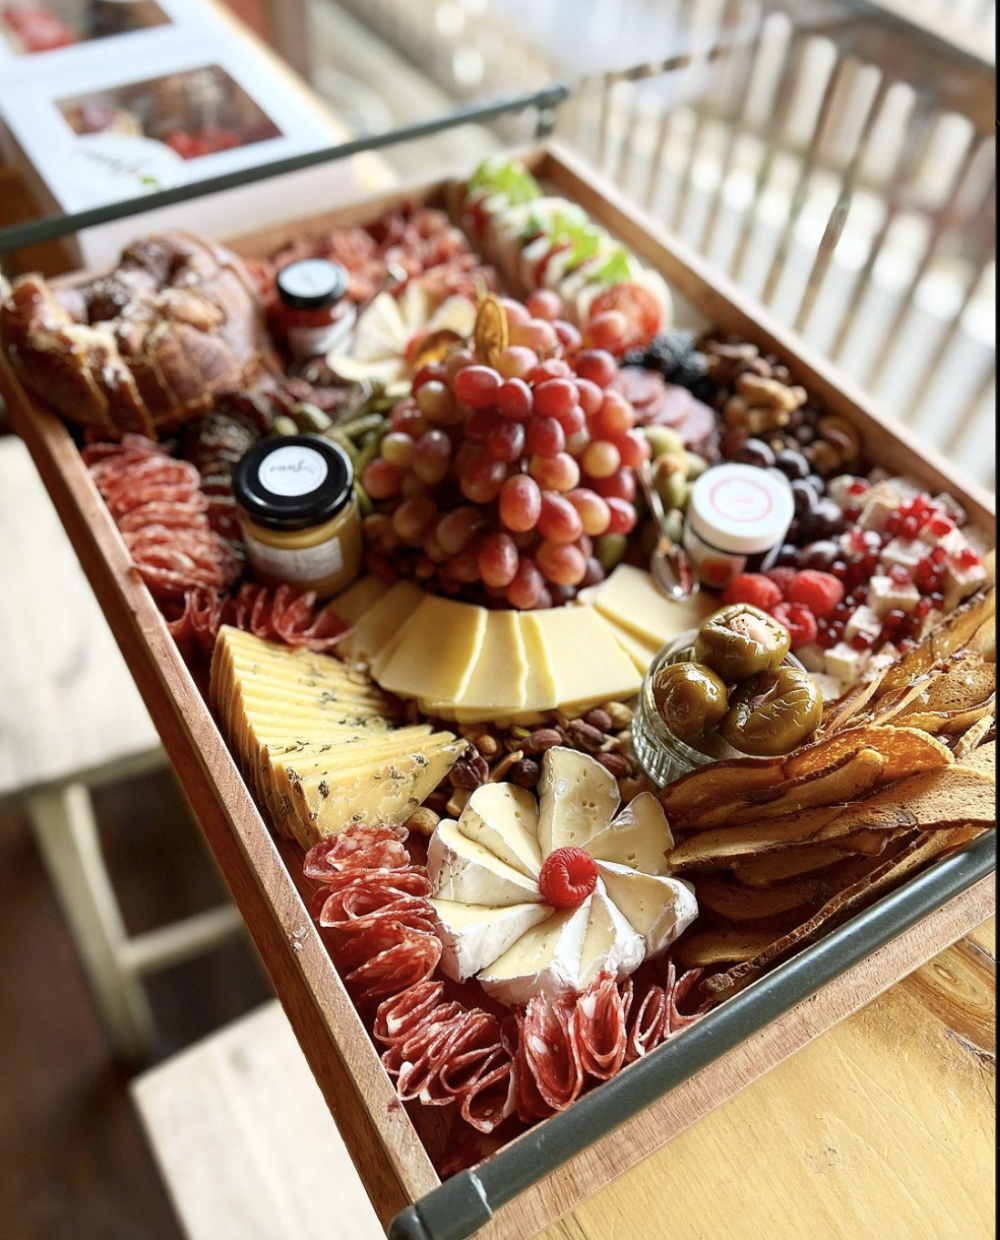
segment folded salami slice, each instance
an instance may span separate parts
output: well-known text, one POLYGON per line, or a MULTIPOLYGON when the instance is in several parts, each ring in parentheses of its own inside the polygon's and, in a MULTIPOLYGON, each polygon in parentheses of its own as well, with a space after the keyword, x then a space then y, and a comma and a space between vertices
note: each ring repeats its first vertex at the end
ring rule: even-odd
POLYGON ((584 1081, 573 1018, 576 1005, 576 995, 558 995, 550 999, 545 994, 535 994, 527 1005, 522 1035, 526 1062, 539 1094, 548 1106, 557 1112, 568 1108, 580 1094, 584 1081))
POLYGON ((597 978, 585 994, 580 997, 573 1012, 573 1035, 578 1052, 581 1069, 586 1074, 600 1080, 608 1080, 619 1071, 625 1058, 627 1037, 622 999, 615 979, 607 974, 597 978))
POLYGON ((631 1063, 647 1054, 664 1040, 666 1034, 667 1002, 664 988, 655 984, 649 984, 646 989, 633 996, 627 1030, 625 1062, 631 1063))
POLYGON ((424 1020, 442 1000, 444 989, 444 982, 427 980, 415 985, 398 995, 384 1001, 378 1008, 373 1029, 374 1038, 387 1046, 406 1039, 424 1020))

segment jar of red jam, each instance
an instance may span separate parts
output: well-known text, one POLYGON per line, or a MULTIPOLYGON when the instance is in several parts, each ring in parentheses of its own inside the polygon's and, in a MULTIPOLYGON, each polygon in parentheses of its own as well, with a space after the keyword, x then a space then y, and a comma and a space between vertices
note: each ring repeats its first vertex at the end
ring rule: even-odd
POLYGON ((339 264, 322 258, 296 260, 282 268, 276 275, 276 295, 269 314, 272 333, 290 356, 296 359, 304 359, 324 355, 345 341, 355 324, 355 307, 346 297, 349 279, 347 270, 339 264))

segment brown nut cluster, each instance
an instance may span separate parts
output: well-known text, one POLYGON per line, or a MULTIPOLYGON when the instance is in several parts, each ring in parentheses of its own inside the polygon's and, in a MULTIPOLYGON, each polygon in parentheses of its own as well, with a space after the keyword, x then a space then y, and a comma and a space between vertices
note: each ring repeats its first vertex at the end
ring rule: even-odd
POLYGON ((825 412, 775 354, 762 354, 756 345, 733 338, 721 340, 712 338, 702 341, 699 346, 706 356, 709 376, 719 386, 715 402, 726 426, 722 442, 723 456, 735 460, 748 439, 760 439, 776 454, 790 449, 803 454, 813 472, 824 478, 846 471, 854 471, 862 449, 856 429, 843 419, 825 412))

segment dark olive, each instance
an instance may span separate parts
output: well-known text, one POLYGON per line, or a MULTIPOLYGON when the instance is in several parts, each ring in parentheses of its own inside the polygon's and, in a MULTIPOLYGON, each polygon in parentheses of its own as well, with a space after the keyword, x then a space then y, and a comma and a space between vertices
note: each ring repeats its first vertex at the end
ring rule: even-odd
POLYGON ((775 465, 780 472, 791 481, 806 478, 809 473, 809 463, 801 453, 788 449, 777 452, 775 459, 775 465))
POLYGON ((789 652, 789 631, 764 612, 748 604, 735 604, 718 611, 702 625, 695 640, 694 655, 696 660, 715 671, 728 683, 737 683, 761 672, 776 669, 789 652))
POLYGON ((839 557, 841 552, 839 544, 831 540, 812 541, 800 551, 800 559, 801 567, 826 571, 839 557))
POLYGON ((747 440, 741 448, 732 459, 736 462, 761 468, 772 468, 775 463, 775 456, 768 444, 760 439, 752 438, 747 440))
POLYGON ((818 499, 813 489, 805 479, 796 479, 790 483, 796 515, 803 517, 809 516, 818 499))
POLYGON ((679 662, 663 666, 656 673, 653 682, 653 697, 659 714, 675 737, 687 744, 695 745, 720 724, 728 709, 726 685, 716 673, 706 666, 693 662, 679 662))
POLYGON ((826 492, 826 483, 818 474, 812 473, 807 476, 806 480, 813 489, 818 497, 823 497, 826 492))
POLYGON ((818 498, 814 506, 809 519, 809 536, 814 539, 829 539, 837 536, 844 531, 846 524, 843 513, 839 506, 834 500, 827 498, 818 498))
POLYGON ((814 681, 805 671, 790 667, 781 667, 776 670, 757 675, 737 688, 732 697, 730 707, 721 728, 721 733, 726 742, 740 752, 753 756, 770 756, 786 754, 804 741, 820 724, 823 712, 821 695, 814 681))

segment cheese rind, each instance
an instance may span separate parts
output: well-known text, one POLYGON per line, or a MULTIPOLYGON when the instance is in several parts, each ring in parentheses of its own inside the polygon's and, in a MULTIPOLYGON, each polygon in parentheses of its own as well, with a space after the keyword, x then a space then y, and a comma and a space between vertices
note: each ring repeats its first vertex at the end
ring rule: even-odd
POLYGON ((610 825, 589 839, 583 846, 596 859, 625 865, 650 875, 662 875, 668 872, 667 854, 673 847, 673 838, 665 815, 657 798, 650 793, 644 792, 635 797, 613 820, 610 825))
POLYGON ((457 822, 446 819, 439 823, 429 843, 427 866, 432 885, 432 894, 437 898, 469 904, 504 906, 527 902, 542 903, 543 898, 534 880, 508 864, 478 842, 462 834, 457 822))
POLYGON ((590 839, 608 826, 620 804, 618 784, 614 776, 589 755, 560 746, 546 751, 538 786, 539 794, 538 840, 544 857, 557 848, 566 846, 581 847, 590 839))
POLYGON ((629 923, 645 940, 647 958, 663 953, 697 916, 698 906, 692 887, 682 880, 645 874, 614 863, 598 862, 598 870, 609 897, 629 923))
POLYGON ((524 933, 550 916, 554 910, 548 905, 536 903, 522 903, 506 906, 471 905, 432 897, 431 901, 437 920, 437 931, 443 945, 440 967, 445 976, 462 982, 490 965, 514 944, 524 933))
POLYGON ((462 834, 484 846, 509 865, 536 880, 543 862, 538 842, 538 810, 534 796, 527 790, 508 783, 487 783, 475 790, 458 820, 458 826, 462 834))
POLYGON ((577 989, 581 951, 589 927, 590 898, 576 908, 555 913, 545 921, 527 931, 519 940, 479 975, 479 981, 487 992, 508 1005, 525 1004, 537 993, 552 995, 577 989))

